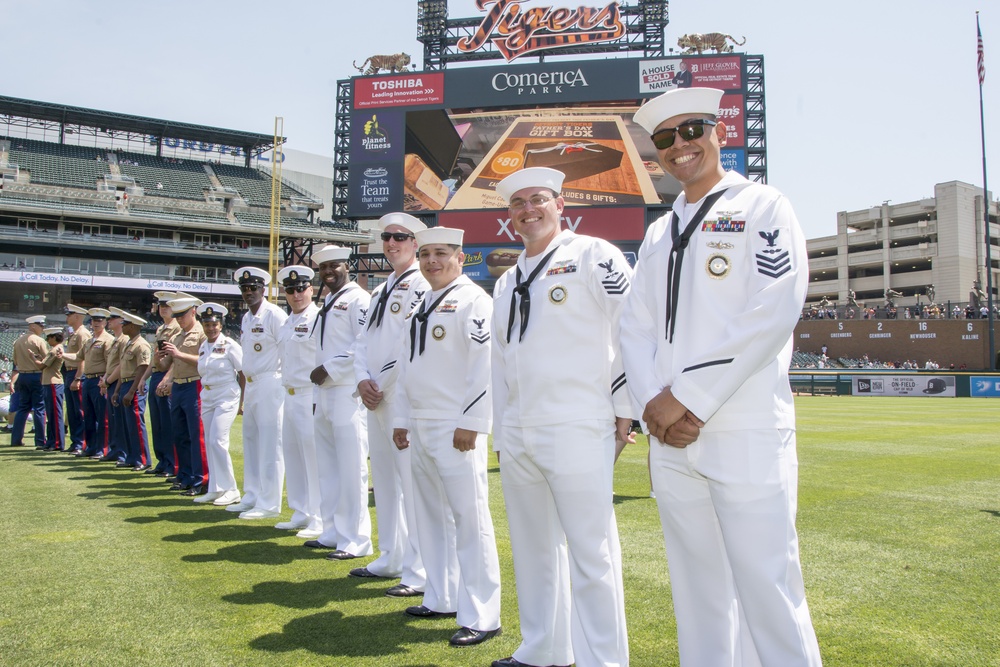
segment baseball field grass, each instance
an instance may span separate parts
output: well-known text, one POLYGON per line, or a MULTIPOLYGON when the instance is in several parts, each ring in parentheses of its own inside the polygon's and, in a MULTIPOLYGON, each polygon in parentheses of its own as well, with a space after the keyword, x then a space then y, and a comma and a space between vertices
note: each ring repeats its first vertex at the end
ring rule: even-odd
MULTIPOLYGON (((366 561, 330 561, 269 521, 244 521, 218 507, 198 505, 169 491, 160 478, 116 470, 108 464, 6 446, 10 438, 2 436, 0 448, 0 664, 16 666, 70 665, 473 666, 512 654, 519 641, 517 604, 498 469, 491 454, 491 504, 502 566, 504 635, 477 647, 457 649, 448 646, 455 619, 417 620, 401 613, 414 599, 390 599, 382 594, 393 581, 349 578, 346 572, 366 561)), ((800 476, 798 525, 807 593, 825 664, 840 667, 1000 666, 1000 404, 986 399, 804 397, 798 399, 800 476)), ((667 667, 678 664, 669 580, 655 501, 649 498, 645 438, 625 450, 616 468, 615 499, 622 544, 632 666, 667 667)), ((238 422, 231 450, 239 479, 243 474, 238 422)))

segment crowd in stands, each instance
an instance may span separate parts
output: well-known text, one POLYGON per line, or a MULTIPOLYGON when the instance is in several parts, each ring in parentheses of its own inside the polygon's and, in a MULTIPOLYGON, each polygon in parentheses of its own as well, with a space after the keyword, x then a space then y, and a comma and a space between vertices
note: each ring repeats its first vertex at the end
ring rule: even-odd
MULTIPOLYGON (((801 320, 876 319, 921 319, 925 320, 938 319, 989 319, 989 309, 984 305, 977 310, 972 304, 968 304, 963 308, 960 304, 956 304, 949 309, 946 304, 923 304, 925 305, 900 308, 891 306, 869 307, 856 309, 852 307, 842 308, 832 308, 808 307, 801 315, 801 320)), ((998 306, 994 306, 994 317, 999 316, 998 306)))

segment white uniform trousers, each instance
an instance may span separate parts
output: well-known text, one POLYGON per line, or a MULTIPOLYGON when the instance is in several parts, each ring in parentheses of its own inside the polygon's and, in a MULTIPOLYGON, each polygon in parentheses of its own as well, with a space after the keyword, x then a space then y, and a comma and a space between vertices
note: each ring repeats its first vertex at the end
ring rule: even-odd
POLYGON ((794 430, 766 430, 702 433, 696 442, 681 450, 652 440, 650 457, 651 475, 664 533, 677 624, 680 659, 682 667, 819 667, 821 660, 804 593, 795 522, 797 502, 797 462, 794 430))
POLYGON ((293 511, 290 521, 298 523, 305 523, 308 529, 322 531, 322 523, 320 512, 320 482, 317 470, 317 449, 313 423, 313 405, 316 392, 312 387, 284 387, 285 395, 282 447, 284 452, 287 503, 293 511))
POLYGON ((389 394, 376 409, 367 413, 369 455, 376 510, 379 557, 366 566, 369 571, 383 577, 401 577, 401 583, 420 591, 424 590, 425 574, 417 544, 411 469, 411 449, 398 450, 392 440, 392 415, 389 394))
POLYGON ((370 555, 373 551, 371 539, 371 521, 368 509, 368 443, 366 422, 359 399, 353 396, 354 388, 348 384, 316 389, 315 433, 321 500, 320 507, 324 530, 319 538, 321 543, 358 556, 370 555))
POLYGON ((260 510, 280 512, 285 472, 283 452, 281 444, 282 434, 284 392, 279 373, 256 375, 251 383, 248 377, 244 393, 243 438, 244 474, 242 503, 260 510))
POLYGON ((628 647, 625 616, 620 545, 613 507, 614 424, 602 421, 585 421, 528 428, 504 426, 502 432, 500 467, 514 563, 522 642, 513 657, 530 665, 564 665, 576 663, 577 667, 623 667, 628 665, 628 647))
POLYGON ((229 451, 231 427, 235 420, 239 408, 240 388, 235 380, 225 385, 213 385, 209 388, 203 385, 201 392, 201 414, 208 464, 209 475, 207 493, 234 491, 237 489, 233 466, 229 451))
POLYGON ((479 434, 474 451, 462 452, 453 447, 453 436, 458 421, 412 419, 409 437, 413 454, 412 463, 418 542, 426 570, 426 587, 422 605, 439 612, 456 612, 459 626, 484 631, 500 628, 500 577, 498 556, 489 504, 487 473, 488 436, 479 434))

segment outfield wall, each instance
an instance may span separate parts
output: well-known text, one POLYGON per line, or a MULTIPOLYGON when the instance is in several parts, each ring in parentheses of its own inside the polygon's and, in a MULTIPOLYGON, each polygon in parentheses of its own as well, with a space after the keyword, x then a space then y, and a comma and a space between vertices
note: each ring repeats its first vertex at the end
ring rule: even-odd
POLYGON ((816 371, 790 370, 790 384, 795 394, 826 395, 843 395, 865 397, 913 397, 946 398, 955 397, 1000 398, 1000 373, 977 372, 921 371, 879 370, 858 370, 850 371, 816 371))
MULTIPOLYGON (((844 358, 859 359, 867 354, 870 359, 888 362, 915 360, 922 366, 929 360, 936 362, 944 370, 954 364, 955 368, 981 369, 992 368, 989 357, 988 320, 944 319, 940 320, 906 319, 896 320, 872 319, 868 320, 803 320, 796 325, 794 336, 794 348, 801 351, 819 353, 825 344, 828 348, 827 355, 833 359, 844 358)), ((1000 342, 1000 324, 994 322, 994 338, 1000 342)))

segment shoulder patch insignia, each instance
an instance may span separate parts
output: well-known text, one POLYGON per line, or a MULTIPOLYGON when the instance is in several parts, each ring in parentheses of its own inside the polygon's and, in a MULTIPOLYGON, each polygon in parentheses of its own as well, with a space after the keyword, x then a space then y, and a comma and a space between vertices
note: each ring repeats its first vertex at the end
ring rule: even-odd
POLYGON ((775 256, 759 253, 755 255, 758 273, 765 276, 773 278, 778 278, 791 270, 791 264, 788 251, 785 251, 780 254, 775 256))

